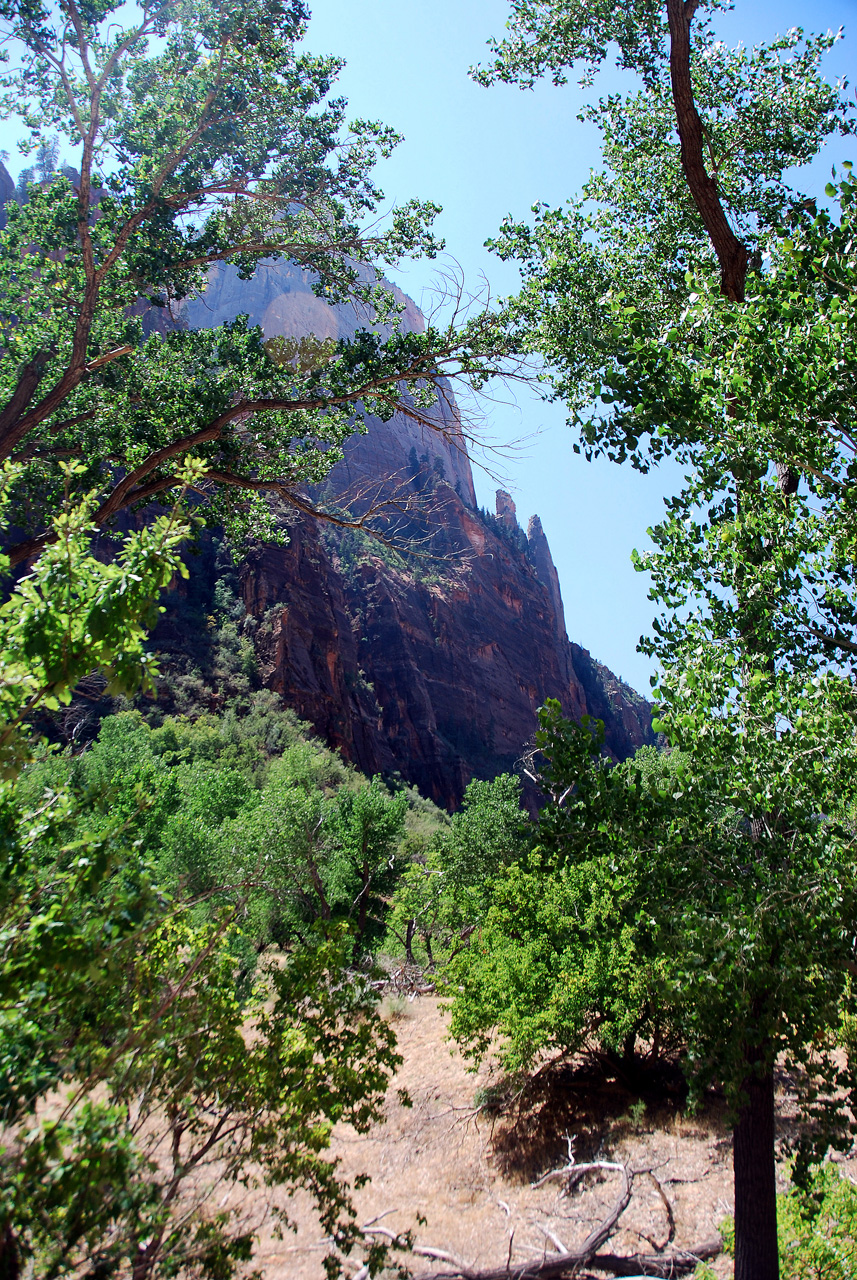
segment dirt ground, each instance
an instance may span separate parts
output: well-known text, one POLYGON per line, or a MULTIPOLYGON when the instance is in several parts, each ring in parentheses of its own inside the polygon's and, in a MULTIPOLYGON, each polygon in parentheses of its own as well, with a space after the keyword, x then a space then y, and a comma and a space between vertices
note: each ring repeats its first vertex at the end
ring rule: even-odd
MULTIPOLYGON (((550 1236, 573 1248, 605 1217, 620 1191, 621 1174, 610 1171, 587 1176, 569 1196, 558 1179, 537 1188, 530 1185, 550 1170, 566 1163, 569 1138, 576 1161, 605 1160, 652 1172, 635 1176, 632 1200, 607 1248, 613 1253, 650 1253, 665 1245, 673 1231, 673 1247, 689 1248, 716 1235, 718 1223, 732 1210, 731 1145, 715 1102, 694 1120, 681 1115, 679 1101, 643 1107, 618 1085, 588 1087, 585 1077, 555 1074, 521 1106, 500 1114, 474 1105, 499 1078, 485 1065, 474 1075, 449 1041, 436 998, 422 996, 398 1010, 395 1025, 404 1062, 387 1096, 385 1122, 363 1136, 344 1126, 336 1130, 333 1148, 349 1178, 368 1173, 370 1182, 354 1196, 360 1220, 395 1233, 412 1232, 415 1244, 445 1250, 472 1266, 528 1261, 554 1249, 550 1236), (406 1088, 414 1105, 406 1109, 397 1097, 406 1088)), ((296 1198, 287 1206, 298 1231, 279 1240, 265 1233, 254 1263, 266 1280, 324 1280, 323 1259, 329 1248, 309 1205, 296 1198)), ((400 1256, 415 1274, 427 1276, 440 1266, 426 1259, 400 1256)), ((713 1264, 717 1276, 731 1276, 731 1265, 722 1256, 713 1264)), ((782 1090, 778 1101, 784 1122, 788 1124, 789 1098, 782 1090)), ((354 1276, 362 1260, 349 1258, 347 1274, 354 1276)))

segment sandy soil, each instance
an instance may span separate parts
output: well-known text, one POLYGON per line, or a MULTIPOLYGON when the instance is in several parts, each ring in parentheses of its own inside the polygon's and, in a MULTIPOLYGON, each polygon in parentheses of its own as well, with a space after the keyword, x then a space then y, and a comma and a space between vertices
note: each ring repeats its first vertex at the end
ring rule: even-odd
MULTIPOLYGON (((576 1160, 612 1160, 652 1172, 635 1177, 633 1198, 608 1248, 615 1253, 651 1252, 667 1243, 673 1216, 675 1246, 687 1248, 716 1234, 718 1222, 732 1210, 731 1148, 716 1101, 695 1120, 682 1116, 679 1104, 656 1103, 641 1113, 620 1085, 596 1084, 556 1072, 526 1103, 499 1114, 474 1107, 475 1091, 498 1081, 488 1066, 473 1074, 448 1040, 436 999, 424 996, 409 1004, 395 1023, 404 1063, 389 1092, 385 1108, 386 1122, 362 1137, 344 1126, 335 1133, 334 1150, 349 1178, 365 1172, 371 1180, 355 1197, 361 1223, 376 1222, 394 1233, 412 1232, 415 1243, 449 1251, 472 1266, 514 1261, 523 1262, 552 1249, 547 1231, 572 1248, 607 1214, 619 1190, 620 1174, 609 1172, 590 1176, 569 1196, 556 1180, 536 1189, 530 1184, 567 1160, 567 1137, 571 1137, 576 1160), (403 1107, 396 1093, 406 1088, 414 1106, 403 1107)), ((298 1231, 280 1241, 264 1235, 255 1263, 266 1280, 322 1280, 326 1243, 308 1205, 295 1197, 288 1206, 298 1231)), ((411 1257, 408 1264, 416 1274, 431 1274, 432 1263, 411 1257)), ((732 1274, 728 1260, 719 1258, 714 1269, 722 1278, 732 1274)), ((781 1094, 782 1119, 788 1124, 789 1098, 781 1094)), ((358 1271, 360 1258, 349 1259, 348 1274, 358 1271)))

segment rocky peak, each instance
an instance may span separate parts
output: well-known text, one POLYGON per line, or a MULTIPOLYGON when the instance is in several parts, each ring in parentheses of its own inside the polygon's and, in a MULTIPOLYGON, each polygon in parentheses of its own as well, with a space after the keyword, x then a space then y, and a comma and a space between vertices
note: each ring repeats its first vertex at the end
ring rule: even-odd
POLYGON ((516 512, 516 506, 510 494, 502 489, 497 489, 495 497, 495 508, 498 521, 514 534, 519 527, 516 512))
POLYGON ((564 610, 558 574, 553 561, 548 541, 538 515, 533 515, 529 521, 527 533, 529 558, 540 580, 547 589, 553 606, 558 637, 564 642, 567 638, 564 610))

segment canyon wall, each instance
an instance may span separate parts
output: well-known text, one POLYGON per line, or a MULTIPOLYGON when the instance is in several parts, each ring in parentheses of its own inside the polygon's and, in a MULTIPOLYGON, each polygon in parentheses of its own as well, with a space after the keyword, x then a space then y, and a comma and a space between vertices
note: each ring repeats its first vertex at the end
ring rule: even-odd
MULTIPOLYGON (((372 421, 366 434, 355 434, 329 480, 338 495, 375 485, 375 493, 408 497, 410 509, 404 555, 362 534, 282 512, 290 533, 288 546, 257 545, 239 568, 243 595, 265 683, 365 773, 397 773, 441 804, 456 807, 471 777, 489 777, 513 768, 537 726, 537 708, 549 697, 559 699, 569 716, 595 715, 604 721, 608 749, 619 759, 652 740, 650 706, 568 637, 559 581, 539 517, 533 516, 524 534, 511 496, 499 490, 495 514, 478 510, 469 460, 454 399, 448 388, 439 395, 429 428, 400 413, 388 423, 372 421)), ((191 325, 213 325, 244 311, 270 335, 346 337, 370 321, 353 307, 329 307, 311 292, 310 276, 287 263, 263 266, 252 282, 241 282, 231 266, 214 271, 206 295, 187 309, 191 325)), ((412 302, 399 294, 403 325, 419 328, 423 319, 412 302)))

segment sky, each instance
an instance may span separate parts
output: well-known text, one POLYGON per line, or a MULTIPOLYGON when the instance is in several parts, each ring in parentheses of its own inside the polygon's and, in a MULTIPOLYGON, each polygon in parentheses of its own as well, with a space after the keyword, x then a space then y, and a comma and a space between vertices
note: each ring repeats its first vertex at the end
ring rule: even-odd
MULTIPOLYGON (((461 273, 466 291, 476 294, 487 287, 495 297, 513 292, 519 282, 514 264, 503 264, 483 247, 507 214, 524 220, 537 200, 556 206, 577 192, 599 157, 597 131, 576 119, 586 94, 574 85, 558 88, 542 82, 531 92, 504 85, 483 89, 467 78, 470 65, 488 59, 487 38, 502 35, 509 8, 505 0, 316 0, 306 42, 314 52, 335 54, 347 60, 338 85, 354 117, 383 120, 404 135, 404 141, 376 173, 390 206, 416 196, 444 206, 435 228, 447 243, 444 259, 413 263, 389 274, 425 310, 432 309, 440 274, 461 273)), ((479 428, 495 447, 474 470, 479 502, 493 510, 495 489, 502 486, 513 494, 523 528, 533 513, 540 515, 559 572, 569 636, 644 694, 654 667, 635 647, 654 617, 645 575, 633 571, 631 553, 648 545, 646 530, 660 518, 664 496, 673 491, 679 478, 671 467, 645 476, 607 462, 589 463, 572 452, 573 435, 561 406, 544 403, 533 393, 503 390, 480 407, 479 428)), ((848 75, 857 47, 857 0, 816 0, 811 7, 799 0, 736 0, 735 10, 719 19, 720 35, 730 43, 754 43, 801 24, 814 31, 846 27, 846 37, 831 52, 826 69, 830 79, 848 75)), ((822 191, 832 163, 857 158, 857 141, 835 140, 800 184, 806 189, 822 191)), ((8 164, 14 175, 27 162, 17 157, 8 124, 0 129, 0 146, 12 152, 8 164)), ((617 90, 623 82, 616 73, 600 76, 590 96, 617 90)))
MULTIPOLYGON (((502 35, 509 8, 502 0, 315 0, 306 44, 316 52, 334 53, 347 59, 339 84, 355 117, 381 119, 405 135, 394 156, 379 167, 378 180, 390 203, 418 196, 444 206, 436 227, 447 243, 445 261, 414 263, 390 274, 424 309, 431 308, 438 270, 460 269, 467 290, 474 294, 487 283, 494 296, 513 292, 519 280, 514 265, 502 263, 482 247, 508 214, 523 220, 537 200, 556 206, 576 193, 599 158, 597 132, 575 119, 586 94, 573 85, 557 89, 544 82, 528 93, 509 86, 479 87, 467 77, 468 66, 488 59, 487 38, 502 35)), ((474 467, 478 501, 493 510, 496 487, 512 492, 523 528, 531 514, 539 513, 559 572, 569 636, 638 690, 646 694, 653 664, 635 649, 653 616, 646 577, 633 571, 630 552, 647 546, 646 530, 660 518, 664 494, 674 491, 674 469, 641 476, 628 466, 587 462, 572 452, 573 435, 562 408, 520 391, 483 406, 482 430, 490 441, 510 446, 486 457, 488 472, 474 467)), ((758 42, 797 25, 816 31, 846 27, 846 38, 831 52, 826 69, 830 79, 848 74, 857 54, 857 0, 816 0, 812 6, 792 0, 737 0, 735 10, 720 19, 720 35, 732 44, 758 42)), ((830 163, 857 157, 855 142, 836 140, 801 185, 819 191, 829 177, 830 163)), ((615 72, 588 92, 598 96, 619 86, 615 72)))

